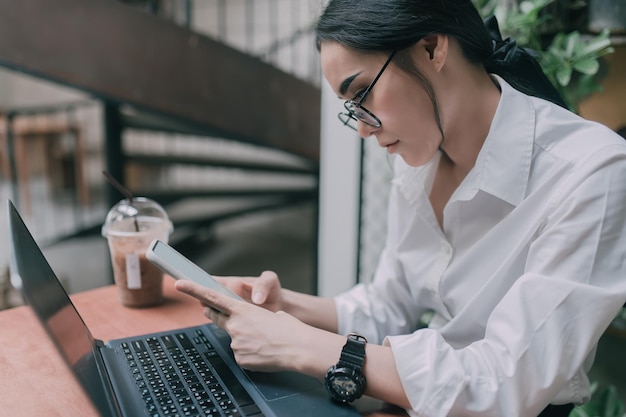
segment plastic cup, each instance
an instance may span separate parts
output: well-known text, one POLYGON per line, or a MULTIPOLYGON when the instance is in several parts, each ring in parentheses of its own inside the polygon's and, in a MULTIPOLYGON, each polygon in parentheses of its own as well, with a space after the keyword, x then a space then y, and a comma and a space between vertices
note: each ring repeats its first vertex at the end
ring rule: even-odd
POLYGON ((110 210, 102 227, 102 235, 107 239, 113 270, 114 280, 118 290, 118 299, 122 305, 135 308, 155 306, 163 303, 163 273, 161 269, 147 260, 145 254, 148 247, 155 238, 167 242, 173 228, 172 224, 163 208, 153 200, 141 197, 136 197, 131 200, 125 199, 120 201, 110 210))

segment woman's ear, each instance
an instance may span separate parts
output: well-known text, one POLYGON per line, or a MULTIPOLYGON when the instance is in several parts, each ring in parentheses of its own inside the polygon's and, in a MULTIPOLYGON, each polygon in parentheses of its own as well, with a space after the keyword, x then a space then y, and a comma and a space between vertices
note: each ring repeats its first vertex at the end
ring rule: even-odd
POLYGON ((422 40, 424 47, 428 54, 430 62, 434 67, 435 71, 439 72, 444 65, 446 61, 448 50, 448 36, 440 34, 434 34, 424 37, 422 40))

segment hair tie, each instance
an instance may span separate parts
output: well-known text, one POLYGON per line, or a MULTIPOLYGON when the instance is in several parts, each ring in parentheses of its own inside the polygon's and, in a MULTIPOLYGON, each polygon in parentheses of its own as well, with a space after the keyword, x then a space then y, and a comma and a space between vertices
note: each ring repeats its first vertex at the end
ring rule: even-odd
POLYGON ((503 41, 495 15, 484 20, 485 26, 492 40, 492 53, 483 63, 487 71, 501 76, 510 83, 522 91, 535 92, 530 94, 545 98, 565 108, 567 106, 554 86, 545 75, 539 63, 540 56, 538 52, 529 48, 519 47, 514 39, 508 38, 503 41))
POLYGON ((522 64, 527 60, 529 56, 536 60, 539 58, 539 54, 535 51, 529 48, 519 47, 515 41, 510 37, 503 40, 496 17, 492 16, 485 20, 485 25, 492 39, 492 52, 486 63, 487 67, 494 64, 499 65, 505 64, 510 65, 518 65, 522 64))

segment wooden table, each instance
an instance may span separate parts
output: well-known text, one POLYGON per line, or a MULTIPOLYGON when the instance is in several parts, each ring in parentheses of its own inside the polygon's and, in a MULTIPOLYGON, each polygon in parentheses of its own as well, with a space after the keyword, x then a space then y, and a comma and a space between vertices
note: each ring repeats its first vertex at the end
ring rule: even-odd
MULTIPOLYGON (((86 417, 98 415, 50 341, 30 308, 23 306, 0 312, 0 416, 86 417)), ((174 280, 166 277, 164 281, 165 303, 158 307, 143 309, 132 309, 121 306, 117 300, 117 292, 115 286, 108 286, 74 295, 71 299, 95 338, 107 340, 201 324, 206 322, 199 305, 194 299, 179 293, 173 288, 174 280)), ((357 405, 363 415, 370 417, 401 416, 406 415, 403 410, 387 406, 373 399, 365 399, 357 405)))

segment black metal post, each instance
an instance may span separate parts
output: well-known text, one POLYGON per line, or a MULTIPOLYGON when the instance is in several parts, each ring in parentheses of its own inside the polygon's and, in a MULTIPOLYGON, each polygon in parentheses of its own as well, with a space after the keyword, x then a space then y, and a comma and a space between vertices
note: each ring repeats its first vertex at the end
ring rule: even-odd
POLYGON ((15 157, 15 147, 14 140, 13 123, 15 116, 15 112, 8 112, 6 116, 7 123, 6 126, 7 150, 8 156, 9 169, 11 180, 11 192, 14 205, 21 210, 20 203, 20 198, 18 184, 17 169, 15 157))
MULTIPOLYGON (((104 104, 104 133, 105 139, 104 146, 105 166, 107 171, 117 180, 124 185, 125 183, 124 169, 125 165, 125 156, 123 150, 122 143, 123 125, 118 104, 106 101, 104 104)), ((107 203, 107 207, 111 207, 124 197, 116 188, 107 182, 105 189, 105 200, 107 203)))

